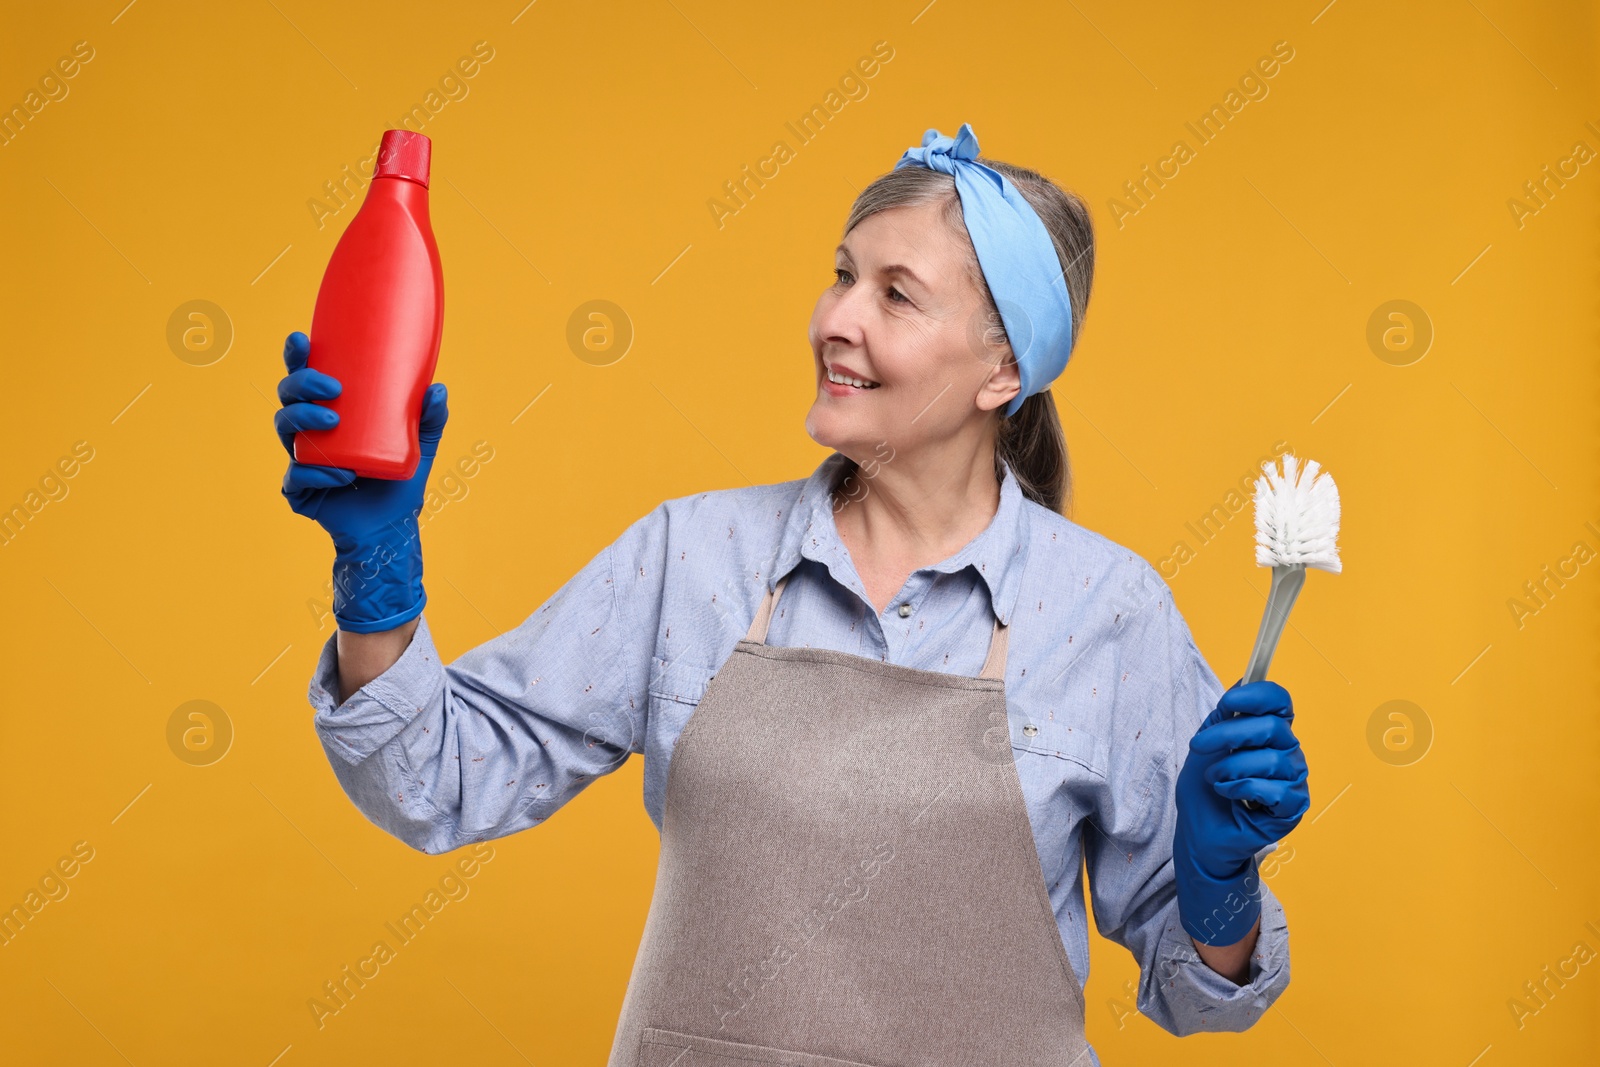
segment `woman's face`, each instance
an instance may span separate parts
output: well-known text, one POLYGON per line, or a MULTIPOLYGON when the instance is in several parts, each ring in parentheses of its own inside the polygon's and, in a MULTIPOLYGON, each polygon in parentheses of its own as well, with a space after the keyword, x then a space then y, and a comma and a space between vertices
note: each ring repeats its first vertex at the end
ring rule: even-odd
POLYGON ((884 210, 857 224, 835 253, 836 281, 819 296, 808 329, 818 390, 805 424, 810 437, 862 464, 971 432, 976 440, 994 418, 992 412, 1015 396, 1019 380, 1007 346, 993 344, 981 295, 968 274, 969 247, 940 218, 940 204, 933 202, 884 210), (829 372, 868 383, 866 387, 830 382, 829 372))

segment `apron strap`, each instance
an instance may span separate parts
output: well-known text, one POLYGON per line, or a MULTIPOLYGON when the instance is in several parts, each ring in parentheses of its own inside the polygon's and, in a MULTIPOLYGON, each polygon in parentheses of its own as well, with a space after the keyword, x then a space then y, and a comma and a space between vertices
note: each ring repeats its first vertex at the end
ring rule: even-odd
MULTIPOLYGON (((1003 680, 1008 647, 1009 626, 1002 625, 996 616, 993 623, 987 658, 978 677, 1003 680)), ((777 581, 774 587, 765 594, 756 614, 743 639, 757 643, 765 643, 770 623, 778 600, 790 576, 791 572, 777 581)))
POLYGON ((1006 656, 1007 656, 1009 627, 1001 624, 997 616, 994 620, 988 656, 978 677, 1004 680, 1006 656))
POLYGON ((786 574, 783 578, 779 579, 774 588, 766 592, 756 614, 746 634, 744 639, 758 643, 765 643, 769 625, 777 600, 790 576, 786 574))

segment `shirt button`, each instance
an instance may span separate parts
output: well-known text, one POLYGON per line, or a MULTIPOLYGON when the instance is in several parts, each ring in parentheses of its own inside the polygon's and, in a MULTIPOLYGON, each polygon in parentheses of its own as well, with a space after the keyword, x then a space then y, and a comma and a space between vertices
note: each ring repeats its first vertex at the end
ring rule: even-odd
POLYGON ((1028 723, 1023 728, 1023 733, 1027 736, 1031 737, 1036 735, 1038 732, 1038 727, 1032 723, 1028 723))
POLYGON ((912 614, 912 606, 909 602, 899 605, 898 612, 899 616, 903 618, 908 617, 912 614))

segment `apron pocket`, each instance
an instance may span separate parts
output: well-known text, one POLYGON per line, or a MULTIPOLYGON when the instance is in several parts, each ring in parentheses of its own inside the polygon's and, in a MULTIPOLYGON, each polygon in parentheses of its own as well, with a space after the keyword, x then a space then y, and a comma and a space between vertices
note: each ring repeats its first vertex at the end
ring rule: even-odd
POLYGON ((746 1043, 699 1036, 660 1028, 646 1028, 641 1035, 638 1067, 767 1067, 881 1067, 861 1061, 846 1060, 746 1043))

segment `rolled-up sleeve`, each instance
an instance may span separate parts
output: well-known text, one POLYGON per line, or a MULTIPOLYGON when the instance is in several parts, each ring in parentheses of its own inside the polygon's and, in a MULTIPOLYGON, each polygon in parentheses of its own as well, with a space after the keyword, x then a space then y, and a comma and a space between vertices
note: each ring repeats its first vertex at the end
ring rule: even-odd
POLYGON ((308 688, 316 729, 335 775, 352 802, 377 826, 423 853, 440 854, 465 844, 509 835, 543 821, 598 777, 615 770, 642 748, 646 725, 648 673, 663 592, 665 508, 659 507, 634 523, 515 628, 444 664, 434 644, 425 612, 400 660, 338 705, 336 633, 326 641, 308 688))
POLYGON ((1179 920, 1172 852, 1176 818, 1175 786, 1190 739, 1225 690, 1198 649, 1166 583, 1150 568, 1141 580, 1150 594, 1124 623, 1119 656, 1125 677, 1118 688, 1114 708, 1120 738, 1139 730, 1145 740, 1156 740, 1129 783, 1084 831, 1084 848, 1096 925, 1105 936, 1129 949, 1141 967, 1137 1009, 1168 1032, 1181 1036, 1199 1032, 1242 1031, 1253 1025, 1288 985, 1290 975, 1287 921, 1281 904, 1259 876, 1259 864, 1275 845, 1257 853, 1256 885, 1260 885, 1261 924, 1246 983, 1237 985, 1205 964, 1179 920))

